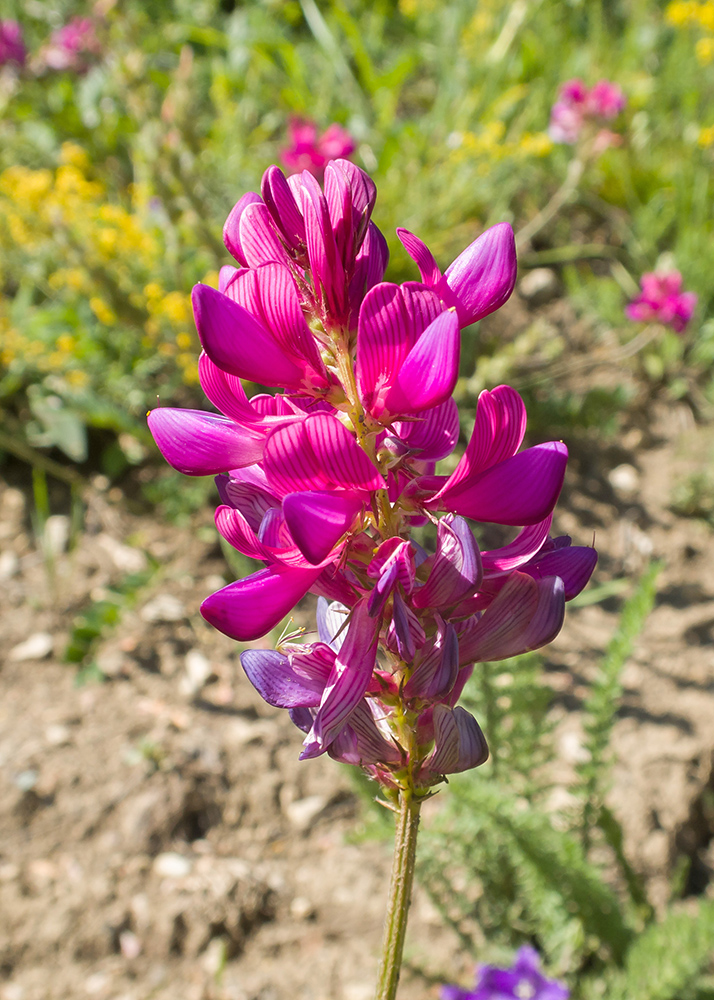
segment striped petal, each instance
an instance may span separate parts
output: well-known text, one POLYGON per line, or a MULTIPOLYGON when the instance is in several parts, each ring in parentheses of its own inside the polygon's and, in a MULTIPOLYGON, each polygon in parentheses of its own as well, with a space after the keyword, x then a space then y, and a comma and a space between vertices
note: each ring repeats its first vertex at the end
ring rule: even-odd
POLYGON ((283 512, 292 536, 296 544, 309 562, 315 565, 322 563, 340 539, 351 526, 364 503, 363 496, 344 493, 339 494, 320 491, 308 491, 289 494, 283 501, 283 512))
POLYGON ((350 433, 338 419, 327 413, 317 413, 308 416, 303 421, 279 428, 268 436, 263 466, 272 488, 278 495, 285 496, 290 493, 312 490, 320 491, 338 489, 368 491, 384 488, 385 483, 375 467, 350 433))
POLYGON ((563 582, 556 576, 537 581, 525 573, 514 570, 506 584, 480 618, 467 621, 459 630, 459 657, 462 664, 477 661, 500 660, 539 648, 552 640, 558 633, 563 624, 565 600, 563 582))
POLYGON ((433 719, 435 746, 422 763, 422 770, 436 774, 458 773, 481 765, 488 759, 488 747, 484 736, 477 722, 465 709, 458 707, 451 709, 444 705, 438 704, 434 706, 433 719))
POLYGON ((447 516, 438 523, 437 546, 432 562, 431 571, 425 583, 413 596, 413 603, 416 608, 441 607, 455 604, 473 593, 480 585, 482 577, 481 557, 476 541, 470 528, 464 518, 447 516))
POLYGON ((506 525, 531 525, 543 520, 552 512, 562 487, 567 461, 567 448, 560 442, 549 442, 526 450, 463 483, 455 489, 449 489, 448 481, 436 497, 426 502, 425 506, 448 510, 479 521, 488 521, 506 525))
POLYGON ((148 417, 148 425, 156 443, 167 462, 182 473, 195 476, 212 475, 256 463, 262 459, 266 437, 265 433, 236 423, 224 417, 202 411, 160 407, 151 411, 148 417))
POLYGON ((221 369, 230 374, 266 385, 276 385, 288 388, 298 388, 302 384, 303 372, 285 353, 264 326, 249 312, 230 298, 207 285, 198 284, 193 288, 192 298, 196 324, 203 348, 211 360, 221 369))
POLYGON ((405 359, 392 386, 383 396, 383 408, 392 415, 418 413, 440 405, 450 398, 457 381, 460 355, 460 330, 455 310, 449 310, 442 313, 427 327, 405 359))
POLYGON ((233 257, 243 266, 247 266, 247 260, 241 244, 240 233, 240 220, 248 206, 261 202, 260 197, 251 191, 241 197, 230 213, 224 226, 223 233, 224 244, 233 257))
POLYGON ((515 285, 517 266, 514 232, 508 223, 499 223, 486 231, 458 256, 445 272, 446 283, 455 296, 460 322, 463 327, 475 322, 499 308, 510 296, 515 285))
POLYGON ((274 650, 263 650, 254 649, 244 651, 240 656, 241 663, 248 678, 261 696, 269 704, 277 708, 318 707, 332 665, 326 657, 324 663, 312 663, 308 669, 294 666, 290 658, 274 650))
POLYGON ((375 663, 379 629, 379 622, 371 619, 367 614, 366 601, 362 600, 354 607, 345 640, 336 656, 335 663, 329 678, 311 731, 306 738, 301 760, 322 754, 347 722, 367 690, 375 663))
POLYGON ((397 421, 392 425, 392 429, 402 442, 414 453, 414 457, 425 462, 436 462, 451 454, 458 440, 460 429, 458 407, 452 397, 440 405, 420 414, 419 419, 410 421, 397 421))
MULTIPOLYGON (((540 551, 548 536, 552 520, 552 514, 538 522, 523 529, 512 542, 501 548, 481 553, 484 573, 500 573, 509 572, 522 566, 540 551)), ((560 575, 555 573, 542 575, 560 575)))
POLYGON ((261 191, 264 202, 275 224, 280 230, 288 245, 293 249, 297 249, 305 243, 305 227, 303 219, 292 191, 283 173, 278 167, 273 165, 268 168, 262 178, 261 191))
POLYGON ((245 261, 249 267, 257 267, 265 263, 274 262, 289 265, 290 261, 268 207, 260 200, 247 206, 242 213, 239 222, 239 242, 245 261))

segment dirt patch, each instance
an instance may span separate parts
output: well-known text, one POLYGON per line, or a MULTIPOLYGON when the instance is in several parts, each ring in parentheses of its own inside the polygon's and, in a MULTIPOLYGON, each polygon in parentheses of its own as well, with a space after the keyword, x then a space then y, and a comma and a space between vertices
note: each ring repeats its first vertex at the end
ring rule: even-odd
MULTIPOLYGON (((199 603, 227 571, 210 532, 210 512, 184 531, 127 512, 120 495, 97 492, 76 545, 67 550, 57 521, 53 573, 32 539, 26 495, 5 485, 0 493, 2 696, 0 700, 0 996, 5 1000, 50 1000, 69 997, 246 1000, 367 1000, 372 994, 390 861, 388 844, 353 839, 361 808, 345 769, 325 759, 299 763, 300 736, 286 716, 264 705, 240 671, 235 644, 208 628, 198 613, 199 603), (76 686, 76 669, 61 661, 80 614, 101 603, 130 576, 147 570, 157 567, 120 605, 120 621, 90 652, 108 680, 76 686)), ((711 809, 714 693, 714 533, 702 523, 674 516, 668 505, 674 487, 712 448, 712 429, 696 427, 686 411, 662 406, 634 447, 587 447, 575 453, 555 527, 586 544, 595 529, 602 560, 597 582, 639 571, 650 557, 664 560, 657 603, 624 673, 625 693, 614 740, 615 774, 612 803, 624 823, 630 855, 646 876, 655 902, 664 902, 669 871, 678 852, 693 857, 689 890, 701 893, 712 875, 714 819, 711 809)), ((582 736, 579 709, 599 658, 615 626, 618 603, 614 600, 573 610, 546 659, 546 678, 555 691, 558 744, 565 772, 578 759, 582 736)), ((401 996, 406 1000, 436 997, 438 977, 467 979, 469 962, 422 892, 417 889, 406 951, 411 963, 433 974, 434 980, 406 970, 401 996)))

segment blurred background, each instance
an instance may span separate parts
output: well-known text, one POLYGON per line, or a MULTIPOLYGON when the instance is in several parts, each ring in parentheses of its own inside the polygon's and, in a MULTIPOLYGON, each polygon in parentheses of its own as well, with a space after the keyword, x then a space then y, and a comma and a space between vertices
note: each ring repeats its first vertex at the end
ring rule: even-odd
POLYGON ((246 571, 248 560, 220 548, 212 524, 213 482, 182 477, 165 466, 146 429, 146 411, 157 404, 208 408, 198 385, 190 289, 231 261, 220 236, 227 213, 271 163, 314 169, 340 151, 374 176, 379 193, 373 218, 389 241, 391 281, 419 278, 393 231, 406 226, 429 245, 442 269, 485 228, 505 219, 518 234, 520 282, 509 304, 464 334, 458 399, 466 441, 479 391, 507 381, 527 400, 530 442, 562 437, 572 452, 557 528, 601 552, 600 568, 551 650, 480 670, 468 696, 492 746, 492 761, 429 803, 403 986, 404 1000, 437 997, 440 982, 470 983, 475 961, 510 961, 516 946, 531 942, 575 996, 712 1000, 714 827, 711 718, 714 705, 714 328, 711 243, 714 224, 714 4, 709 0, 398 0, 97 0, 4 0, 0 30, 0 632, 0 809, 8 835, 0 845, 0 997, 5 1000, 64 997, 368 1000, 372 989, 388 868, 390 828, 364 787, 332 762, 297 763, 297 732, 257 698, 238 669, 238 645, 208 630, 197 611, 203 596, 246 571), (608 80, 610 105, 592 96, 608 80))

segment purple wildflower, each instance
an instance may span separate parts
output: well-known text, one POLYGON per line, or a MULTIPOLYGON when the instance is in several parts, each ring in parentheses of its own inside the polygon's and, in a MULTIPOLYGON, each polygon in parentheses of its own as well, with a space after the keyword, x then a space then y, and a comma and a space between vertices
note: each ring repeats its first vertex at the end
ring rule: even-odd
MULTIPOLYGON (((602 79, 590 89, 579 79, 573 79, 561 85, 556 103, 552 106, 549 130, 550 137, 554 142, 572 145, 578 141, 587 126, 613 120, 623 111, 627 100, 618 84, 602 79)), ((609 146, 618 144, 621 140, 619 136, 607 129, 600 129, 595 138, 596 151, 600 152, 609 146)))
POLYGON ((244 194, 226 221, 223 238, 240 267, 223 267, 218 290, 198 284, 192 298, 202 347, 198 370, 204 392, 219 414, 159 407, 149 415, 149 426, 168 463, 188 475, 215 474, 221 502, 216 512, 216 527, 229 544, 264 567, 208 597, 200 610, 209 623, 239 641, 253 641, 271 630, 308 592, 318 595, 318 642, 283 642, 278 650, 251 649, 241 655, 246 674, 267 703, 287 709, 305 735, 303 759, 327 752, 338 760, 359 764, 385 786, 425 789, 447 775, 485 762, 488 748, 476 720, 456 704, 476 661, 508 657, 549 643, 562 626, 565 603, 585 586, 596 563, 595 551, 549 535, 552 513, 563 482, 567 452, 562 442, 550 442, 521 450, 526 424, 525 404, 507 385, 480 394, 471 439, 451 476, 434 474, 436 462, 452 453, 459 435, 458 411, 451 395, 458 375, 460 329, 499 307, 512 292, 516 271, 513 232, 505 223, 485 232, 442 273, 425 244, 403 229, 399 235, 421 270, 422 282, 385 283, 386 241, 370 218, 376 193, 371 179, 350 162, 339 158, 325 168, 324 191, 308 170, 287 179, 277 167, 268 168, 259 194, 244 194), (501 549, 481 551, 466 517, 522 529, 501 549), (437 525, 436 551, 428 555, 409 535, 412 525, 429 521, 437 525), (279 393, 246 396, 240 378, 278 387, 279 393))
POLYGON ((532 947, 524 946, 518 950, 513 967, 506 969, 487 965, 478 967, 476 984, 473 989, 464 989, 451 985, 443 986, 440 994, 441 1000, 525 1000, 568 1000, 570 994, 568 988, 560 981, 547 979, 540 970, 540 960, 538 954, 532 947))
POLYGON ((25 63, 27 54, 23 38, 22 27, 16 20, 0 20, 0 66, 12 63, 22 67, 25 63))
POLYGON ((313 174, 318 180, 322 180, 328 161, 349 157, 356 150, 356 143, 353 137, 337 123, 331 124, 320 137, 315 122, 294 117, 289 123, 288 130, 290 144, 281 154, 281 160, 286 169, 292 174, 306 170, 313 174))
POLYGON ((697 304, 697 295, 692 292, 682 292, 682 276, 677 270, 667 272, 653 272, 644 274, 641 279, 641 293, 624 309, 628 318, 638 322, 657 322, 669 326, 677 333, 683 333, 691 319, 697 304))

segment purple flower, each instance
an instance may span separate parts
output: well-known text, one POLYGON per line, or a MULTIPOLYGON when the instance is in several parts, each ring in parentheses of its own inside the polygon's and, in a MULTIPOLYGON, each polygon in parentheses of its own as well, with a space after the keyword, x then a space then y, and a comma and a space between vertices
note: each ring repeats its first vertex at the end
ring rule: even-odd
POLYGON ((505 223, 485 232, 442 274, 425 244, 403 229, 399 235, 419 267, 423 282, 384 283, 385 241, 370 219, 376 193, 372 181, 354 165, 338 158, 326 166, 323 190, 309 171, 286 179, 276 166, 265 172, 260 193, 241 197, 224 226, 225 243, 240 266, 222 268, 218 290, 201 284, 193 290, 195 319, 204 351, 199 360, 201 386, 218 413, 158 407, 149 416, 149 426, 165 458, 186 475, 215 474, 221 502, 216 511, 217 530, 231 546, 263 567, 206 598, 200 610, 209 623, 239 641, 250 642, 268 633, 308 592, 318 596, 318 642, 284 641, 277 650, 249 649, 241 655, 246 674, 268 703, 288 709, 295 725, 305 733, 303 759, 324 753, 361 766, 385 786, 411 785, 420 794, 449 774, 480 765, 489 753, 477 721, 456 703, 476 661, 500 659, 540 647, 558 634, 566 602, 582 590, 594 569, 596 552, 550 536, 552 512, 563 483, 567 451, 559 441, 522 449, 527 417, 522 399, 506 385, 480 394, 470 441, 451 475, 435 475, 435 463, 454 451, 460 427, 452 394, 458 373, 461 328, 499 307, 512 291, 516 270, 513 232, 505 223), (503 548, 482 552, 467 517, 522 529, 503 548), (435 551, 429 554, 411 539, 411 526, 430 520, 438 524, 435 551), (241 379, 279 387, 278 393, 247 396, 241 379))
POLYGON ((40 55, 41 61, 48 69, 59 71, 70 71, 81 74, 89 68, 90 57, 97 55, 101 50, 94 21, 89 18, 75 17, 65 25, 53 32, 48 43, 44 47, 40 55))
POLYGON ((10 63, 14 63, 21 67, 25 65, 27 53, 23 38, 22 27, 16 20, 1 20, 0 25, 0 66, 10 63))
POLYGON ((697 304, 697 295, 692 292, 682 292, 682 275, 677 271, 645 273, 641 279, 641 293, 624 309, 628 318, 638 322, 657 322, 669 326, 677 333, 683 333, 691 319, 697 304))
MULTIPOLYGON (((554 142, 572 145, 578 141, 586 126, 612 120, 620 114, 626 105, 626 99, 622 90, 618 84, 602 79, 589 89, 580 79, 573 79, 561 85, 556 103, 552 106, 549 130, 549 135, 554 142)), ((620 137, 607 129, 602 129, 595 135, 595 151, 600 152, 608 146, 618 144, 620 137)))
POLYGON ((442 1000, 525 1000, 568 1000, 570 993, 567 987, 560 981, 547 979, 540 970, 540 960, 538 954, 532 947, 524 946, 518 950, 513 967, 505 969, 487 965, 478 967, 475 987, 471 989, 464 989, 451 985, 442 986, 440 996, 442 1000))
POLYGON ((349 157, 356 150, 356 143, 353 137, 337 123, 331 124, 320 137, 315 122, 294 117, 289 123, 288 130, 290 144, 281 154, 281 160, 286 169, 292 174, 306 170, 313 174, 318 180, 322 180, 327 163, 331 160, 349 157))

